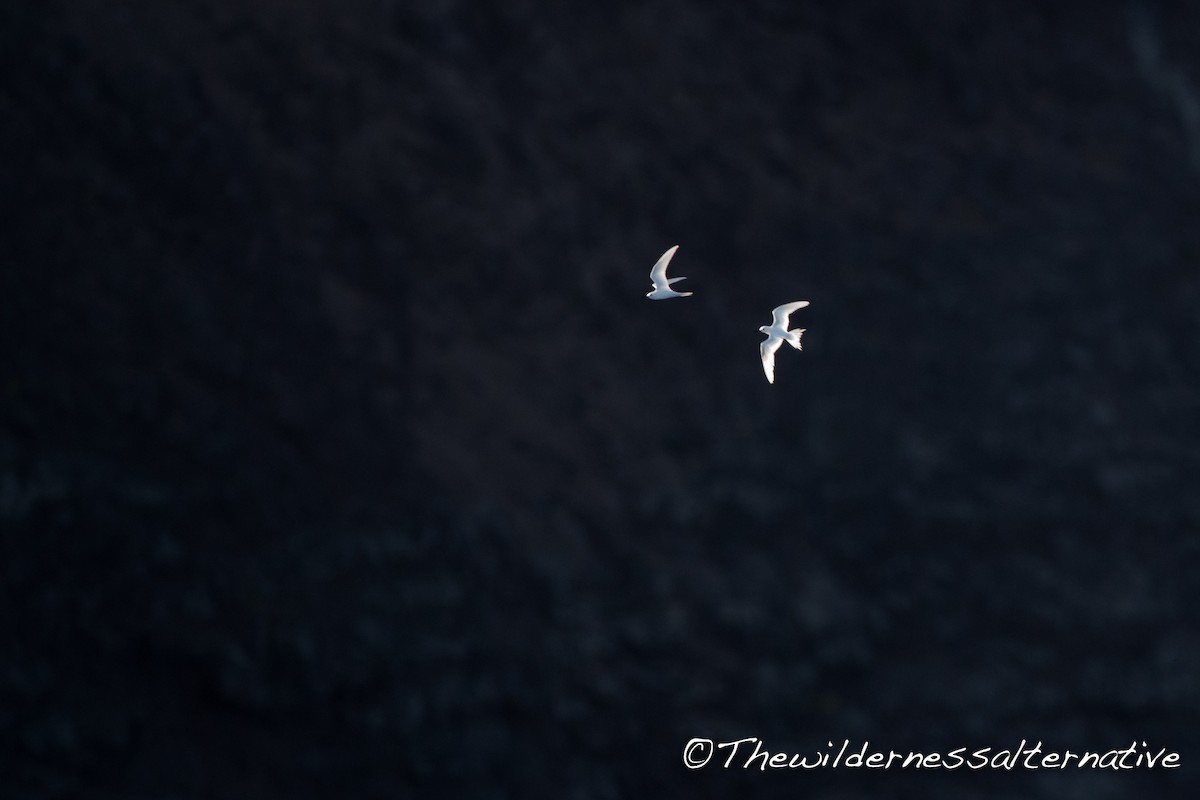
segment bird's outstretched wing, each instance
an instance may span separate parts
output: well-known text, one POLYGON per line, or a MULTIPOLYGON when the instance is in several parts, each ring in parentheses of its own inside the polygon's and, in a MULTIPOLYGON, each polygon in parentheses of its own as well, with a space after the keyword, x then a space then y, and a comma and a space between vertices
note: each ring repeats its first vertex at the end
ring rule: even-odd
POLYGON ((668 249, 653 266, 650 274, 650 278, 655 287, 659 289, 665 289, 669 288, 669 282, 666 276, 668 265, 678 248, 678 244, 668 249))
POLYGON ((781 345, 783 340, 778 337, 770 337, 760 343, 760 356, 762 361, 763 369, 769 383, 773 384, 774 380, 775 354, 781 345))
POLYGON ((773 326, 785 329, 788 324, 790 314, 794 311, 805 307, 809 305, 809 301, 797 301, 777 306, 772 313, 772 322, 773 326))

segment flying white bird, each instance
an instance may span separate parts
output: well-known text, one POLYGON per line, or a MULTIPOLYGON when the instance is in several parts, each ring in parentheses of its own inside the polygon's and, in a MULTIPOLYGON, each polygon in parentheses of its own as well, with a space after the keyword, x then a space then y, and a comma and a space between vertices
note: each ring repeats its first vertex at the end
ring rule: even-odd
POLYGON ((769 338, 760 343, 760 354, 764 371, 769 382, 774 383, 775 354, 785 340, 795 349, 801 350, 801 337, 806 329, 787 329, 790 313, 809 305, 809 301, 796 301, 776 307, 772 313, 773 320, 770 326, 760 326, 759 330, 769 338))
POLYGON ((671 289, 670 285, 686 278, 680 277, 668 279, 666 275, 668 264, 678 248, 677 244, 667 250, 654 265, 651 271, 650 276, 654 289, 646 295, 649 299, 658 300, 691 296, 693 292, 677 292, 671 289))

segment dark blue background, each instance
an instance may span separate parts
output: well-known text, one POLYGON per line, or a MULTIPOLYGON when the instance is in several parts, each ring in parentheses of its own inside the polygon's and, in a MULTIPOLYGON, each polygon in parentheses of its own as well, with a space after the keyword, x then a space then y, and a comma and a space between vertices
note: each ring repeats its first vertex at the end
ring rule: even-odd
POLYGON ((1200 441, 1200 13, 1184 4, 875 3, 360 3, 84 3, 7 4, 0 12, 0 351, 0 782, 10 797, 526 797, 1095 798, 1192 796, 1200 748, 1200 609, 1197 605, 1200 441), (1181 753, 1181 770, 694 772, 682 767, 683 744, 693 737, 762 737, 770 750, 809 753, 846 738, 884 750, 1009 749, 1025 738, 1057 752, 1125 748, 1134 740, 1181 753), (805 352, 781 351, 774 387, 763 380, 756 347, 772 306, 804 298, 805 352), (688 301, 647 302, 649 266, 673 243, 688 301))

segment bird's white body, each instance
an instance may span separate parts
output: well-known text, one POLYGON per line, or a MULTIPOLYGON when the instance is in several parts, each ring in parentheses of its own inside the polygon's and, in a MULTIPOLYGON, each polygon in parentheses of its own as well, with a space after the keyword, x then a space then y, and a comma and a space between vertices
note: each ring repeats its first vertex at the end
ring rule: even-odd
POLYGON ((668 279, 666 275, 668 264, 678 248, 678 244, 667 250, 654 265, 651 271, 650 276, 654 289, 645 296, 653 300, 660 300, 691 296, 693 292, 677 292, 670 288, 671 284, 686 279, 682 277, 668 279))
POLYGON ((767 339, 760 343, 760 355, 764 371, 769 383, 774 383, 775 353, 785 341, 797 350, 801 350, 801 339, 805 329, 796 329, 788 330, 789 316, 794 311, 808 306, 810 301, 797 301, 776 307, 772 313, 772 324, 768 326, 761 326, 758 330, 766 335, 767 339))

